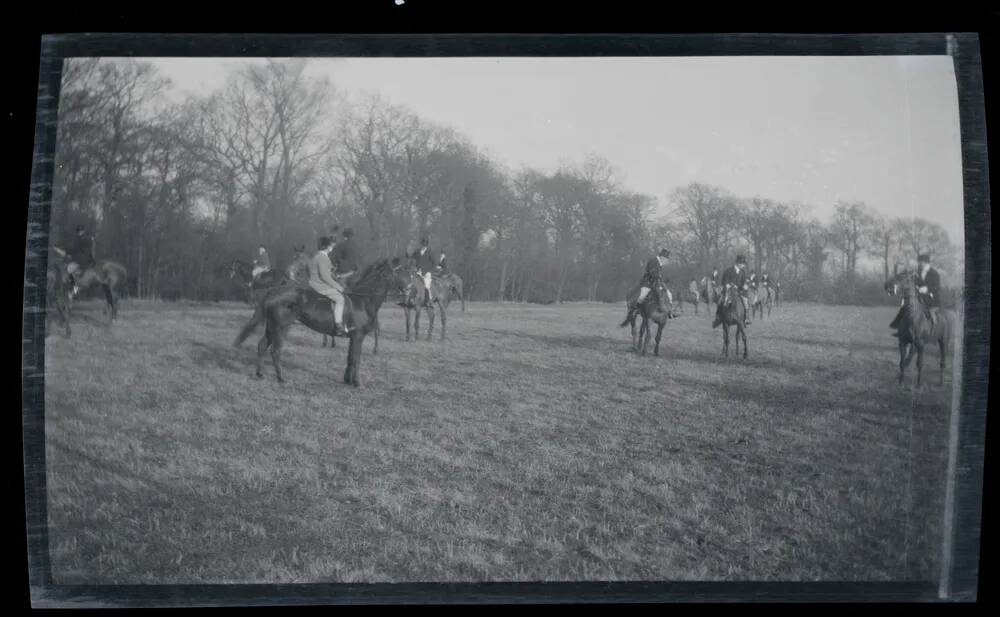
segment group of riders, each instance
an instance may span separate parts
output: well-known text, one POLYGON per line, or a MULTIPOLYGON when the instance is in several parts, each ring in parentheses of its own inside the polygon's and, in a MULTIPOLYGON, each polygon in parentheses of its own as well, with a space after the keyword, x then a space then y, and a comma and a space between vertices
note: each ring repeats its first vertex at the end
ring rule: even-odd
MULTIPOLYGON (((332 303, 336 335, 348 335, 352 328, 344 322, 343 316, 345 303, 344 290, 353 275, 358 273, 360 262, 360 252, 355 242, 353 229, 349 227, 342 229, 335 224, 330 234, 318 237, 317 250, 308 262, 308 286, 332 303)), ((432 301, 432 275, 447 275, 447 259, 444 251, 434 252, 430 249, 428 236, 421 237, 420 247, 409 256, 418 275, 424 282, 427 303, 432 301)), ((251 277, 255 279, 272 269, 266 247, 260 245, 255 259, 251 277)))
MULTIPOLYGON (((329 235, 318 238, 318 249, 309 262, 308 283, 311 288, 331 301, 337 330, 347 335, 351 329, 343 323, 344 287, 347 280, 358 271, 360 257, 352 228, 347 227, 342 230, 336 224, 329 235)), ((718 269, 714 269, 708 280, 713 289, 734 290, 745 308, 745 325, 750 325, 751 309, 747 295, 750 289, 761 287, 778 289, 781 284, 773 284, 767 272, 762 273, 759 281, 754 271, 747 271, 746 257, 741 254, 736 257, 734 264, 722 272, 720 282, 718 269)), ((77 227, 70 249, 65 251, 66 273, 74 297, 78 292, 81 275, 96 264, 93 236, 81 225, 77 227)), ((918 256, 918 267, 916 273, 917 294, 933 325, 939 320, 940 298, 940 274, 931 265, 930 255, 925 253, 918 256)), ((667 297, 661 298, 659 290, 656 294, 660 302, 670 302, 667 279, 663 271, 670 258, 670 249, 662 248, 659 253, 648 260, 641 278, 636 306, 648 301, 653 290, 663 289, 667 297)), ((444 250, 436 254, 430 249, 428 237, 423 236, 418 249, 411 256, 418 275, 422 278, 430 301, 432 275, 447 275, 447 262, 444 250)), ((270 258, 265 247, 260 245, 253 265, 252 276, 253 280, 271 270, 270 258)), ((719 301, 713 328, 721 324, 723 304, 719 301)), ((903 312, 902 307, 889 328, 896 329, 903 312)), ((692 291, 697 292, 696 282, 692 281, 692 291)))
MULTIPOLYGON (((750 325, 751 308, 747 294, 750 290, 760 288, 777 290, 779 285, 771 282, 769 274, 764 272, 758 280, 755 270, 747 272, 746 257, 741 254, 736 257, 734 264, 722 272, 721 277, 717 268, 706 279, 712 289, 735 289, 746 310, 745 325, 750 325)), ((640 306, 651 298, 650 293, 654 290, 658 290, 656 296, 660 302, 673 303, 668 287, 669 281, 664 275, 663 270, 671 255, 669 249, 662 248, 659 253, 647 261, 639 286, 639 294, 636 301, 636 307, 640 306)), ((712 328, 721 324, 723 303, 719 301, 717 314, 712 328)), ((699 297, 703 291, 699 289, 697 281, 691 281, 689 291, 699 297)), ((710 300, 712 294, 705 297, 710 300)))
MULTIPOLYGON (((780 290, 780 283, 772 283, 767 272, 762 273, 759 280, 754 270, 747 272, 746 257, 741 254, 736 257, 734 264, 723 272, 720 281, 718 269, 714 269, 709 279, 709 283, 713 289, 721 289, 725 295, 728 290, 735 290, 745 309, 745 327, 750 325, 751 308, 747 294, 752 289, 762 288, 776 291, 780 290)), ((938 271, 931 266, 930 254, 923 253, 918 256, 918 267, 915 273, 918 297, 933 325, 939 320, 940 298, 940 277, 938 271)), ((663 270, 670 257, 670 251, 663 247, 659 253, 647 261, 639 286, 639 294, 635 304, 638 307, 651 298, 650 292, 662 289, 666 297, 662 297, 659 290, 656 294, 660 302, 671 302, 669 291, 666 287, 669 281, 664 275, 663 270)), ((720 297, 717 306, 717 311, 712 327, 716 329, 723 321, 723 312, 724 303, 720 297)), ((898 324, 903 314, 902 306, 896 317, 890 324, 890 329, 898 329, 898 324)), ((699 293, 696 281, 692 281, 690 291, 699 293)), ((730 294, 731 301, 735 301, 730 294)))

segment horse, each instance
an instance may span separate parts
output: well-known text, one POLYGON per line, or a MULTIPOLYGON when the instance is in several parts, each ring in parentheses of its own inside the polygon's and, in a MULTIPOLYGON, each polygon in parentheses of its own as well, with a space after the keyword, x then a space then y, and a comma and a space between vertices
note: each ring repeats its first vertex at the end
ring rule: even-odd
POLYGON ((939 310, 937 323, 932 324, 923 303, 918 297, 916 275, 911 271, 898 272, 898 265, 894 270, 894 276, 886 283, 885 288, 888 294, 894 296, 898 294, 902 295, 903 314, 898 323, 899 369, 898 383, 903 384, 905 370, 912 360, 915 352, 917 357, 917 369, 916 386, 921 387, 924 349, 928 343, 938 342, 940 357, 940 372, 938 385, 943 386, 946 359, 947 343, 950 337, 951 325, 947 315, 939 310))
POLYGON ((772 309, 774 305, 774 301, 775 293, 773 285, 769 284, 769 285, 764 286, 764 297, 762 298, 761 317, 763 319, 763 308, 766 307, 767 311, 767 317, 770 318, 772 309))
POLYGON ((464 314, 465 310, 465 301, 463 293, 463 288, 464 284, 463 279, 454 273, 449 273, 438 276, 443 280, 450 283, 450 293, 458 298, 461 303, 461 309, 464 314))
POLYGON ((743 339, 743 356, 745 360, 748 356, 748 350, 747 339, 745 330, 746 308, 739 296, 736 286, 728 285, 723 291, 717 309, 723 328, 723 355, 728 358, 729 352, 729 327, 735 325, 736 329, 735 338, 736 355, 739 356, 739 340, 743 339))
POLYGON ((256 298, 257 292, 269 289, 285 282, 283 278, 276 270, 272 269, 261 272, 257 277, 253 277, 254 264, 240 259, 235 259, 231 262, 230 271, 230 279, 235 279, 238 275, 248 290, 248 304, 252 306, 256 304, 256 298))
MULTIPOLYGON (((311 329, 332 336, 336 330, 330 300, 308 287, 293 282, 273 289, 261 303, 260 317, 265 323, 265 333, 258 344, 256 378, 262 378, 262 356, 270 349, 278 383, 284 383, 280 366, 280 357, 283 341, 292 323, 297 320, 311 329)), ((355 387, 360 386, 359 369, 363 340, 375 327, 378 312, 389 292, 404 289, 408 281, 399 274, 399 259, 381 259, 365 269, 350 288, 345 290, 344 321, 354 327, 346 336, 350 339, 344 382, 355 387)), ((238 347, 255 328, 256 322, 252 320, 239 332, 233 347, 238 347)))
POLYGON ((113 323, 117 319, 118 311, 118 296, 121 285, 125 282, 127 274, 126 269, 119 263, 109 260, 102 260, 73 277, 76 291, 70 293, 68 307, 72 308, 72 300, 78 293, 86 290, 95 285, 101 286, 107 304, 103 310, 104 314, 109 314, 109 321, 113 323))
POLYGON ((70 338, 71 332, 69 315, 70 287, 67 279, 64 255, 59 253, 57 248, 56 252, 51 253, 47 269, 46 308, 46 333, 50 332, 47 324, 55 317, 64 328, 66 338, 70 338))
POLYGON ((753 284, 750 289, 749 302, 751 309, 751 318, 756 319, 758 313, 760 314, 760 318, 763 319, 764 315, 764 307, 765 297, 769 296, 765 288, 762 287, 758 284, 753 284))
POLYGON ((449 304, 453 290, 453 281, 450 277, 439 277, 432 275, 431 290, 431 297, 428 302, 426 285, 422 276, 418 275, 411 262, 407 267, 409 274, 409 281, 405 289, 404 297, 398 304, 404 308, 406 323, 406 341, 410 341, 411 312, 415 312, 413 323, 413 341, 418 340, 420 315, 423 309, 427 308, 429 321, 427 340, 431 340, 435 316, 434 307, 435 302, 440 310, 441 322, 441 340, 446 339, 446 310, 449 304))
POLYGON ((673 303, 669 292, 662 282, 651 290, 642 304, 637 304, 640 287, 635 287, 626 294, 627 316, 619 327, 630 325, 634 350, 642 355, 646 354, 651 335, 650 320, 658 325, 655 340, 654 353, 657 357, 663 328, 667 319, 673 318, 674 314, 668 306, 673 303), (635 323, 637 313, 642 315, 642 322, 637 334, 635 323), (638 344, 642 338, 642 345, 638 344))
MULTIPOLYGON (((294 247, 294 254, 291 262, 285 270, 283 275, 278 284, 264 290, 264 294, 258 298, 255 304, 255 312, 250 323, 256 325, 263 322, 263 303, 279 285, 295 284, 307 288, 309 280, 309 270, 311 259, 304 246, 294 247)), ((373 331, 374 345, 373 354, 377 354, 380 329, 377 320, 373 331)), ((329 347, 332 349, 336 347, 336 339, 323 333, 322 347, 326 349, 329 339, 329 347)))
POLYGON ((683 292, 679 293, 680 298, 678 304, 682 311, 685 302, 692 304, 694 307, 696 316, 699 312, 700 295, 697 281, 692 280, 687 290, 683 292))
POLYGON ((713 303, 717 305, 720 297, 721 291, 715 284, 709 276, 704 276, 699 283, 700 295, 701 300, 706 304, 706 310, 709 316, 712 316, 710 309, 713 303))

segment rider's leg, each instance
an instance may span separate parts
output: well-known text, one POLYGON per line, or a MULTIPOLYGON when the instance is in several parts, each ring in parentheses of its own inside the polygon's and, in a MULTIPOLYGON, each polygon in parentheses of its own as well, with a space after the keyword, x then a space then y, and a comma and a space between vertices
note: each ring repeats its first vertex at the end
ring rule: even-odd
POLYGON ((330 296, 334 303, 334 319, 336 326, 346 334, 349 330, 344 323, 343 319, 344 303, 344 297, 341 291, 335 290, 331 292, 330 296))
POLYGON ((80 269, 78 264, 74 262, 70 262, 67 266, 66 269, 69 280, 73 288, 72 293, 73 296, 77 295, 79 289, 76 276, 80 269))
POLYGON ((639 295, 636 302, 638 304, 643 302, 645 298, 651 290, 649 287, 642 286, 640 289, 639 295))
POLYGON ((428 272, 423 274, 423 278, 426 290, 428 302, 432 300, 431 286, 432 282, 432 273, 428 272))

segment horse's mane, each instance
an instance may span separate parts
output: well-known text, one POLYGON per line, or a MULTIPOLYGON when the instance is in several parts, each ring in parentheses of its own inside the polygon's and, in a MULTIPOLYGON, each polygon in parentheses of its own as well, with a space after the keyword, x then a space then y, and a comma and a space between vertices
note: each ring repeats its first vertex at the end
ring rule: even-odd
POLYGON ((365 267, 354 283, 350 287, 351 291, 357 292, 364 290, 372 285, 386 267, 391 267, 391 261, 387 258, 381 258, 365 267))

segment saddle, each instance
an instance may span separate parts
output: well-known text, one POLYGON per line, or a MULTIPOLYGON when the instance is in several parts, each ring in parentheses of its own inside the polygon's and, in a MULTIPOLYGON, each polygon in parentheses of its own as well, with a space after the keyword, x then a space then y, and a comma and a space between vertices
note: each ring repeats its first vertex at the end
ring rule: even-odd
MULTIPOLYGON (((320 293, 308 285, 297 284, 296 288, 298 292, 298 300, 300 304, 305 304, 311 302, 324 302, 328 304, 332 311, 334 301, 328 297, 320 293)), ((352 311, 352 302, 349 294, 349 290, 345 288, 342 293, 344 298, 344 319, 346 323, 352 311)))

